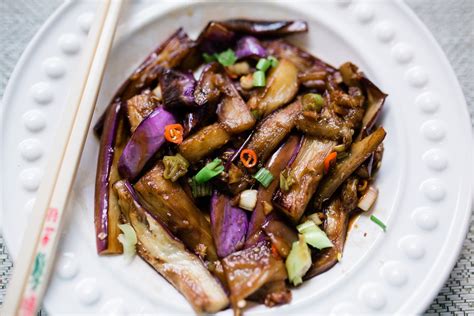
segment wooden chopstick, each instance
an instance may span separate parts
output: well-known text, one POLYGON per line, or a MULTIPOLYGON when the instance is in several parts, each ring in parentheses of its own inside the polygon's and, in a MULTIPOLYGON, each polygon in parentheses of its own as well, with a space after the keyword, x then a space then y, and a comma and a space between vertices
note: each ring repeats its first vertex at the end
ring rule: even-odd
POLYGON ((24 235, 21 248, 14 265, 14 272, 10 282, 1 315, 11 315, 34 316, 40 305, 48 284, 55 257, 63 222, 65 208, 75 177, 93 113, 105 67, 107 57, 110 50, 118 21, 123 0, 101 0, 94 24, 89 34, 88 44, 83 55, 83 64, 78 73, 77 87, 69 96, 67 106, 55 140, 55 145, 51 155, 51 159, 40 187, 29 223, 24 235))

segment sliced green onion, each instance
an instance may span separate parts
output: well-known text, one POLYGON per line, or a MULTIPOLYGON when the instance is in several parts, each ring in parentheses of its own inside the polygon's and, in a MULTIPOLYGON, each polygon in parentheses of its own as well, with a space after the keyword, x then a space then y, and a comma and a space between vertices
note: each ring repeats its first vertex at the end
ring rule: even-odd
POLYGON ((337 153, 345 151, 346 147, 345 144, 338 144, 340 145, 336 145, 334 148, 334 151, 339 152, 337 153))
POLYGON ((371 215, 370 218, 373 222, 379 226, 384 232, 386 232, 387 226, 379 219, 375 216, 373 215, 371 215))
POLYGON ((278 66, 279 62, 278 63, 278 58, 277 60, 274 56, 270 56, 267 58, 271 63, 271 65, 273 68, 278 66))
POLYGON ((218 60, 217 59, 215 55, 211 55, 207 53, 203 53, 202 56, 205 62, 208 63, 218 60))
POLYGON ((289 281, 295 285, 302 284, 302 278, 310 268, 312 263, 310 250, 305 241, 305 237, 299 234, 299 240, 293 243, 289 254, 286 260, 285 264, 288 274, 289 281))
POLYGON ((231 49, 227 49, 227 50, 218 54, 216 54, 217 61, 221 64, 226 67, 233 65, 237 60, 237 58, 233 50, 231 49))
POLYGON ((260 58, 256 66, 257 69, 262 71, 265 72, 271 66, 272 62, 269 60, 264 58, 260 58))
POLYGON ((210 184, 211 183, 205 182, 207 183, 197 183, 194 178, 190 181, 190 183, 193 197, 198 198, 200 197, 211 196, 212 192, 212 188, 210 184))
POLYGON ((320 112, 324 104, 324 100, 322 96, 320 94, 314 93, 307 93, 302 97, 302 101, 303 109, 306 111, 313 111, 320 112))
POLYGON ((180 177, 186 174, 189 166, 189 162, 182 156, 179 153, 174 156, 164 156, 163 162, 165 169, 163 175, 164 179, 171 179, 172 182, 174 182, 180 177))
POLYGON ((253 73, 253 86, 256 87, 265 87, 266 83, 266 79, 265 74, 263 71, 259 70, 253 73))
POLYGON ((137 237, 135 231, 131 225, 129 224, 120 224, 122 225, 118 225, 118 226, 123 233, 124 234, 120 234, 117 238, 119 241, 123 246, 123 251, 124 257, 128 263, 129 262, 131 261, 135 255, 136 251, 137 237))
POLYGON ((194 177, 195 181, 199 184, 209 181, 209 180, 218 175, 224 171, 224 166, 222 166, 222 160, 218 158, 216 158, 210 163, 209 163, 198 172, 194 177))
POLYGON ((314 221, 308 220, 301 224, 296 227, 299 232, 304 235, 306 242, 312 246, 320 250, 325 248, 329 248, 334 247, 332 243, 329 239, 324 231, 319 228, 314 221))
POLYGON ((270 171, 264 168, 262 168, 252 177, 254 178, 258 181, 266 188, 268 187, 273 180, 274 178, 270 171))

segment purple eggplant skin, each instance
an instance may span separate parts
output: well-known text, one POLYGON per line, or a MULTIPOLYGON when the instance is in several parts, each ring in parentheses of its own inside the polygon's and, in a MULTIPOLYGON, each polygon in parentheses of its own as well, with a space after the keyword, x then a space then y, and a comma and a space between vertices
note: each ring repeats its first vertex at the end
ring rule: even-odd
POLYGON ((298 146, 300 142, 298 136, 292 135, 287 139, 285 143, 281 145, 279 149, 274 153, 264 167, 275 177, 267 188, 260 186, 257 195, 257 204, 252 214, 247 234, 245 247, 247 248, 252 246, 256 243, 261 240, 262 234, 262 226, 266 220, 267 216, 265 209, 272 205, 272 199, 274 192, 279 188, 279 175, 287 166, 292 158, 298 150, 298 146))
POLYGON ((122 212, 135 231, 138 239, 137 252, 143 259, 177 289, 187 300, 198 314, 218 312, 228 304, 228 299, 224 291, 217 281, 206 268, 200 258, 188 251, 183 243, 169 231, 162 221, 141 205, 137 194, 130 183, 126 180, 116 182, 114 186, 118 196, 122 212))
POLYGON ((198 46, 200 51, 211 54, 220 52, 230 47, 234 42, 236 38, 236 34, 230 30, 220 22, 214 21, 208 22, 208 24, 200 34, 197 40, 198 46))
MULTIPOLYGON (((175 67, 181 64, 190 54, 194 53, 195 49, 196 43, 189 38, 182 28, 180 28, 161 44, 149 55, 145 59, 123 83, 115 94, 112 100, 120 100, 125 101, 138 94, 142 91, 151 87, 156 82, 160 67, 171 68, 175 67)), ((98 120, 94 127, 95 134, 99 136, 103 129, 102 127, 107 109, 98 120)), ((107 107, 113 107, 112 103, 107 107)))
POLYGON ((260 162, 265 161, 270 156, 273 151, 290 132, 294 127, 297 116, 302 108, 300 101, 295 101, 289 105, 273 113, 260 122, 249 143, 247 148, 254 150, 257 155, 260 162))
POLYGON ((154 111, 138 126, 125 147, 119 162, 119 171, 121 176, 128 180, 133 180, 138 176, 147 162, 160 148, 164 144, 165 140, 164 134, 166 125, 177 123, 174 115, 161 108, 159 108, 154 111))
POLYGON ((311 198, 315 192, 323 176, 324 170, 324 162, 326 158, 332 151, 336 143, 332 141, 318 139, 309 137, 305 137, 304 141, 295 160, 288 168, 288 179, 291 177, 293 184, 289 187, 288 191, 279 190, 274 198, 274 205, 286 216, 295 223, 299 222, 311 198))
POLYGON ((96 245, 98 254, 113 254, 122 252, 122 247, 117 238, 119 233, 118 222, 120 213, 118 207, 115 194, 111 185, 119 179, 117 169, 117 161, 121 150, 125 141, 124 136, 123 102, 117 101, 112 104, 108 109, 104 118, 103 130, 104 132, 101 136, 97 168, 95 190, 94 221, 96 233, 96 245))
POLYGON ((142 93, 135 96, 126 101, 126 110, 127 116, 130 126, 130 131, 133 133, 140 123, 153 112, 155 108, 159 105, 149 89, 142 92, 142 93))
POLYGON ((232 19, 224 21, 219 22, 230 30, 242 34, 247 34, 257 36, 284 36, 294 34, 308 32, 308 27, 307 22, 301 20, 287 21, 276 21, 260 20, 238 19, 232 19))
POLYGON ((248 227, 248 220, 246 212, 238 207, 232 206, 229 198, 215 191, 211 199, 211 209, 210 213, 211 223, 211 228, 215 244, 217 249, 217 253, 220 258, 223 258, 234 252, 243 248, 248 227))
POLYGON ((190 109, 194 108, 198 105, 194 101, 194 93, 196 85, 196 81, 192 73, 188 72, 183 72, 171 69, 163 69, 159 79, 159 84, 162 92, 163 104, 164 108, 171 110, 184 107, 190 109))
POLYGON ((265 49, 261 44, 258 39, 252 36, 245 36, 238 40, 236 47, 235 53, 237 58, 241 59, 249 57, 253 57, 262 58, 267 56, 267 53, 265 49))

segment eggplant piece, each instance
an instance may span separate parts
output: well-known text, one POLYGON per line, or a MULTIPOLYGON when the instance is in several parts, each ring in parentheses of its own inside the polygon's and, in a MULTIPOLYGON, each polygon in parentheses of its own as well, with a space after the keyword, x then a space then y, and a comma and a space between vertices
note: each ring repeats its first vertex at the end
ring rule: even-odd
POLYGON ((156 166, 145 174, 135 185, 135 189, 139 194, 142 203, 152 214, 160 219, 172 233, 185 243, 188 248, 202 257, 211 261, 217 260, 216 250, 212 238, 210 225, 204 215, 193 202, 183 189, 177 182, 173 182, 164 178, 164 167, 161 161, 156 166))
POLYGON ((173 115, 162 108, 159 108, 154 111, 138 126, 125 147, 119 161, 119 171, 121 176, 128 180, 133 180, 139 175, 145 165, 161 147, 164 144, 165 140, 164 134, 166 125, 177 123, 173 115))
POLYGON ((364 116, 362 119, 362 126, 357 138, 357 141, 369 134, 373 127, 383 107, 385 100, 388 95, 383 92, 374 84, 370 80, 365 77, 362 77, 361 80, 362 85, 365 89, 367 97, 367 104, 364 116))
POLYGON ((359 202, 358 186, 359 182, 359 178, 355 176, 350 176, 343 184, 341 190, 340 198, 343 206, 345 210, 351 211, 355 210, 359 202))
POLYGON ((216 117, 215 113, 216 111, 216 106, 212 104, 205 104, 192 112, 187 112, 183 120, 184 133, 182 134, 186 137, 194 132, 198 129, 210 124, 215 121, 216 117))
POLYGON ((318 58, 314 56, 300 48, 295 46, 284 40, 280 39, 264 42, 263 44, 266 49, 268 54, 276 57, 279 59, 286 59, 290 61, 297 67, 300 72, 313 72, 322 71, 329 74, 337 71, 337 69, 318 58))
POLYGON ((300 101, 296 101, 286 107, 277 111, 266 118, 258 125, 247 147, 248 148, 254 150, 257 155, 260 162, 264 162, 279 144, 290 132, 294 126, 298 114, 302 108, 300 101))
POLYGON ((289 137, 287 141, 274 153, 265 166, 266 169, 269 170, 272 175, 274 175, 274 179, 267 188, 260 186, 257 195, 257 204, 252 214, 247 234, 247 238, 245 246, 247 248, 261 240, 263 231, 262 227, 266 220, 268 211, 269 211, 273 208, 272 203, 272 198, 279 185, 279 179, 278 175, 285 169, 294 155, 299 149, 299 137, 294 135, 289 137))
POLYGON ((318 191, 315 196, 315 205, 318 209, 322 204, 322 203, 328 200, 342 183, 373 153, 385 137, 386 133, 382 127, 379 127, 378 129, 368 136, 357 142, 353 143, 349 156, 340 162, 337 163, 335 167, 331 172, 321 183, 318 191))
POLYGON ((199 105, 203 105, 207 103, 213 103, 217 102, 220 95, 220 91, 219 86, 223 80, 221 74, 218 73, 219 67, 220 67, 218 63, 213 62, 205 66, 202 72, 195 89, 194 96, 194 101, 199 105))
POLYGON ((183 295, 192 306, 196 313, 214 313, 228 306, 228 299, 223 289, 197 256, 189 252, 183 243, 174 236, 159 219, 141 205, 137 195, 129 182, 125 181, 119 181, 114 186, 119 197, 120 207, 135 231, 138 239, 137 250, 138 255, 142 258, 169 282, 183 295))
POLYGON ((245 211, 237 207, 232 206, 229 198, 224 195, 220 194, 215 191, 211 199, 211 210, 210 214, 211 220, 211 230, 217 250, 217 254, 221 259, 236 251, 242 249, 244 244, 248 226, 248 220, 245 211))
POLYGON ((101 126, 104 121, 105 114, 108 108, 113 106, 113 104, 117 99, 125 101, 140 93, 142 91, 151 87, 155 84, 159 73, 162 68, 172 68, 179 65, 190 55, 194 52, 196 43, 189 38, 182 28, 180 28, 160 45, 149 55, 146 58, 122 84, 112 99, 114 102, 110 104, 98 120, 94 127, 96 134, 101 134, 102 130, 101 126))
POLYGON ((237 33, 246 34, 265 37, 266 36, 283 36, 307 32, 308 28, 307 22, 302 20, 286 21, 255 20, 243 19, 232 19, 220 22, 219 22, 230 30, 231 30, 237 33))
POLYGON ((138 126, 145 118, 149 116, 158 105, 158 104, 152 95, 150 91, 146 91, 141 94, 137 95, 133 97, 127 101, 127 115, 130 125, 130 129, 132 134, 138 126))
POLYGON ((235 54, 238 59, 241 59, 249 57, 253 57, 262 58, 267 56, 266 50, 261 44, 258 39, 252 36, 245 36, 240 39, 237 43, 235 54))
POLYGON ((96 244, 98 255, 109 254, 115 254, 122 253, 122 246, 117 237, 121 232, 118 226, 120 215, 120 210, 117 201, 117 197, 113 189, 112 184, 119 180, 118 168, 117 167, 119 158, 126 142, 125 131, 125 126, 123 116, 123 103, 117 100, 106 112, 103 128, 103 132, 100 141, 95 188, 94 220, 96 235, 96 244))
POLYGON ((346 126, 343 121, 333 116, 318 115, 317 113, 310 111, 305 111, 298 115, 296 122, 296 128, 305 134, 311 136, 341 142, 341 141, 345 144, 350 144, 352 141, 353 130, 346 126))
POLYGON ((197 104, 213 103, 217 101, 218 97, 223 95, 217 107, 217 111, 218 121, 226 127, 227 132, 234 134, 241 133, 253 127, 256 121, 232 82, 220 65, 215 62, 206 66, 202 73, 195 91, 194 96, 197 104))
POLYGON ((266 223, 261 227, 270 240, 280 256, 283 258, 287 257, 291 250, 293 242, 298 241, 298 234, 296 230, 289 227, 280 217, 275 214, 271 214, 267 219, 266 223))
POLYGON ((247 105, 251 108, 256 108, 260 114, 267 115, 278 109, 293 100, 298 90, 299 85, 298 80, 298 70, 292 62, 286 59, 281 59, 279 62, 277 67, 271 69, 267 78, 267 83, 265 88, 255 95, 250 98, 247 105))
POLYGON ((286 268, 282 260, 277 254, 273 254, 271 250, 271 245, 269 241, 262 241, 251 247, 232 254, 222 260, 224 270, 230 291, 230 300, 236 316, 240 314, 239 302, 245 299, 254 293, 263 286, 268 283, 281 280, 285 280, 287 276, 286 268))
POLYGON ((156 81, 158 76, 163 68, 170 69, 181 65, 185 58, 192 53, 196 45, 180 27, 174 34, 173 34, 151 54, 144 61, 132 74, 119 90, 117 97, 121 95, 124 99, 128 99, 135 95, 144 89, 151 87, 156 81))
POLYGON ((183 72, 171 69, 163 69, 159 79, 159 83, 162 93, 163 105, 166 109, 170 110, 182 108, 194 108, 198 105, 194 101, 194 93, 196 84, 196 80, 191 72, 183 72))
POLYGON ((230 134, 238 134, 250 129, 255 125, 256 121, 254 117, 229 78, 227 75, 223 74, 223 81, 220 87, 223 96, 217 108, 218 121, 224 125, 230 134))
POLYGON ((201 52, 212 54, 220 52, 230 47, 235 42, 236 34, 220 22, 216 21, 210 21, 204 29, 200 34, 197 40, 198 46, 201 52))
POLYGON ((264 304, 269 307, 272 307, 280 305, 287 304, 291 302, 292 296, 291 292, 287 286, 286 282, 283 280, 279 280, 271 282, 264 285, 251 296, 250 297, 251 301, 256 301, 264 304))
POLYGON ((306 280, 325 272, 332 268, 338 261, 338 254, 342 254, 347 234, 350 215, 350 210, 345 209, 340 199, 336 197, 328 206, 324 211, 326 218, 323 224, 323 229, 333 245, 333 247, 323 249, 320 251, 313 253, 312 266, 305 275, 304 278, 306 280))
POLYGON ((293 183, 285 193, 280 189, 274 198, 275 206, 294 222, 298 222, 302 216, 322 177, 324 172, 324 162, 326 158, 333 150, 336 143, 332 141, 322 140, 306 137, 298 154, 295 160, 289 168, 288 173, 288 177, 292 177, 293 183))
POLYGON ((218 123, 214 123, 214 124, 207 126, 185 139, 179 146, 179 151, 181 155, 191 162, 194 163, 202 159, 213 152, 213 151, 222 147, 230 140, 231 136, 222 124, 218 123))

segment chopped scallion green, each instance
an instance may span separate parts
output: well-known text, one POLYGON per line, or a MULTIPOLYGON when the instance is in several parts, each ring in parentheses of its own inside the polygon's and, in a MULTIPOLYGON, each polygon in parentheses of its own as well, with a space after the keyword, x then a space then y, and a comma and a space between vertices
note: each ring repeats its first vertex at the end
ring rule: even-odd
POLYGON ((264 168, 261 168, 253 177, 262 184, 265 188, 268 187, 273 180, 274 178, 270 171, 264 168))
POLYGON ((209 180, 218 175, 224 171, 224 167, 222 164, 222 160, 217 158, 211 162, 209 163, 198 172, 194 177, 195 181, 199 184, 209 181, 209 180))
POLYGON ((256 66, 257 69, 262 71, 265 72, 271 65, 273 63, 269 60, 265 58, 260 58, 256 66))
POLYGON ((203 53, 202 56, 205 62, 208 63, 218 60, 217 59, 215 55, 211 55, 207 53, 203 53))
POLYGON ((289 281, 295 285, 302 284, 302 278, 310 268, 312 263, 311 254, 310 250, 305 241, 305 237, 299 234, 299 241, 293 242, 291 250, 286 259, 285 264, 288 274, 289 281))
POLYGON ((237 58, 233 50, 231 49, 227 49, 227 50, 215 55, 219 63, 226 67, 233 65, 237 60, 237 58))
POLYGON ((273 56, 269 56, 267 59, 271 62, 271 66, 273 67, 277 67, 279 63, 277 59, 273 56))
POLYGON ((318 226, 316 224, 313 220, 308 220, 301 224, 296 227, 298 231, 304 236, 307 243, 316 248, 321 249, 334 247, 332 243, 329 239, 324 231, 318 226))
POLYGON ((370 216, 371 221, 372 221, 376 224, 385 232, 386 232, 387 226, 379 219, 375 216, 373 215, 370 216))
POLYGON ((346 147, 345 144, 338 144, 340 145, 336 145, 334 148, 334 152, 335 151, 339 153, 345 151, 346 147))
POLYGON ((253 86, 256 87, 265 87, 266 85, 266 79, 265 74, 263 71, 259 70, 253 73, 253 86))
POLYGON ((190 180, 191 188, 193 197, 197 198, 201 197, 210 196, 212 193, 212 188, 210 184, 211 183, 205 182, 207 183, 197 183, 194 178, 190 180))

